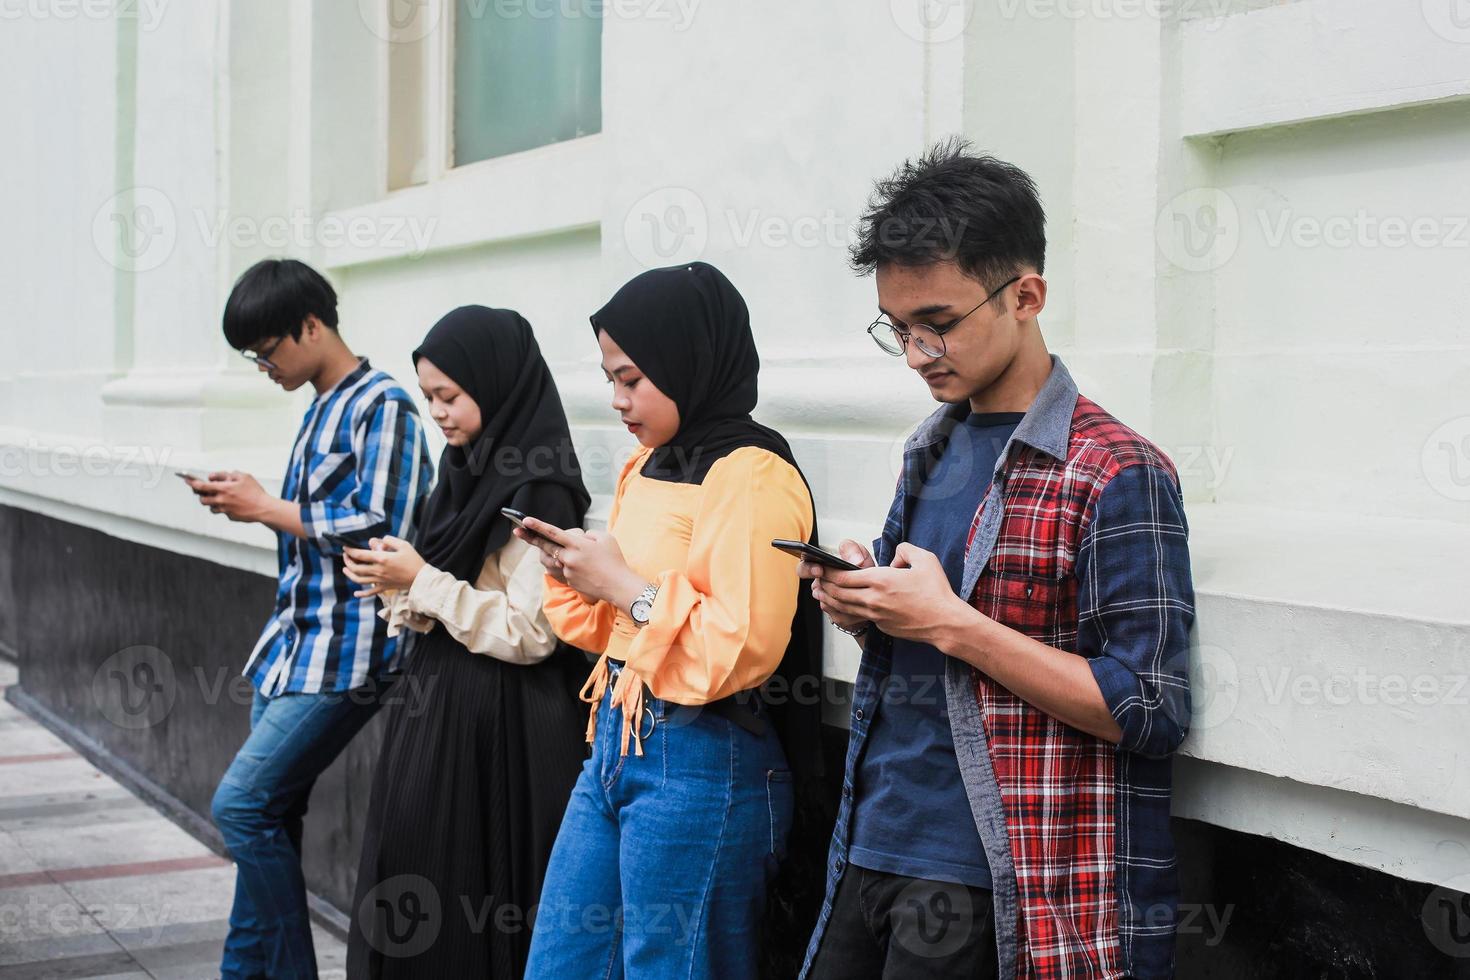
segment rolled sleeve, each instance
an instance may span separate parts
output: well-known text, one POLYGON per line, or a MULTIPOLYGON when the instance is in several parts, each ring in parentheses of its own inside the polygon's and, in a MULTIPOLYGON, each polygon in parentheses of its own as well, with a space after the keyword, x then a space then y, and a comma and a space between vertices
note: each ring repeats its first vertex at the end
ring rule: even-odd
POLYGON ((1187 663, 1189 633, 1194 617, 1194 596, 1187 541, 1187 527, 1178 486, 1171 474, 1157 466, 1141 464, 1124 468, 1103 488, 1080 546, 1077 561, 1078 652, 1086 658, 1111 714, 1122 730, 1121 748, 1149 757, 1162 757, 1174 752, 1188 731, 1190 708, 1187 663))

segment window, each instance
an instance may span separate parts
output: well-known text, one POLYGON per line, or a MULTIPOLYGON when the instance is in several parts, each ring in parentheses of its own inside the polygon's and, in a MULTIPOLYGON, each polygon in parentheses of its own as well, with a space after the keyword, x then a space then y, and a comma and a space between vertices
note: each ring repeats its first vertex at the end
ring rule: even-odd
POLYGON ((599 132, 601 128, 601 67, 602 9, 597 3, 566 4, 540 0, 456 0, 453 42, 453 163, 457 166, 599 132))

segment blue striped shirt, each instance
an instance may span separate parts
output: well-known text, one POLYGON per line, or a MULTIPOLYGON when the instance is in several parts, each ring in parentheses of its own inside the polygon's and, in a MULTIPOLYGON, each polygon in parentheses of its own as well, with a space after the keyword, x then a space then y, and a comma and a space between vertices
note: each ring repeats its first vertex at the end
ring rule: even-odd
POLYGON ((386 624, 376 615, 377 599, 353 596, 358 587, 344 576, 340 548, 322 538, 328 532, 358 540, 389 534, 407 538, 429 486, 432 470, 420 418, 409 395, 393 379, 364 360, 331 390, 317 397, 306 414, 294 445, 280 496, 299 505, 306 539, 284 532, 278 535, 279 582, 274 610, 243 672, 264 696, 352 690, 379 676, 392 659, 396 641, 386 636, 386 624))

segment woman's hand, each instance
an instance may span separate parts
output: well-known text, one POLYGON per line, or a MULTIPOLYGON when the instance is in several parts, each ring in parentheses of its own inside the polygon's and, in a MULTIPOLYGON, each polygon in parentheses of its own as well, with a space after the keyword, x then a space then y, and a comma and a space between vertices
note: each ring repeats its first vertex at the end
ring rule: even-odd
POLYGON ((628 566, 614 535, 606 531, 585 531, 579 528, 562 529, 532 518, 526 518, 526 529, 515 529, 516 536, 542 550, 542 566, 555 578, 574 589, 590 602, 606 600, 625 610, 648 584, 628 566))
MULTIPOLYGON (((840 628, 851 630, 870 625, 870 619, 861 615, 855 615, 835 602, 824 588, 824 582, 829 576, 849 574, 808 561, 801 561, 798 566, 798 574, 800 578, 811 580, 812 595, 816 598, 823 612, 840 628)), ((839 544, 836 554, 863 569, 874 567, 875 560, 868 548, 848 538, 839 544)))
POLYGON ((392 590, 409 589, 418 574, 427 564, 408 541, 394 536, 370 539, 370 549, 344 548, 345 572, 348 579, 367 588, 353 593, 358 597, 368 597, 392 590))

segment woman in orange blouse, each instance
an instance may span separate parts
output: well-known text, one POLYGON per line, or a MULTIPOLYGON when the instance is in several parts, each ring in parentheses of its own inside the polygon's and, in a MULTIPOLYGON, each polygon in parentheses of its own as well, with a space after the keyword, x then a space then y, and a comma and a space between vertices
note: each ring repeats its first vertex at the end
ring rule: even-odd
POLYGON ((568 643, 601 654, 582 697, 591 705, 587 736, 594 747, 575 788, 552 854, 533 936, 527 977, 754 977, 759 955, 758 928, 770 878, 781 859, 792 812, 792 777, 768 707, 756 693, 798 645, 804 658, 815 652, 791 641, 799 591, 795 559, 770 547, 772 538, 809 539, 815 522, 811 496, 783 437, 753 421, 758 363, 744 300, 718 269, 700 263, 645 273, 626 284, 592 320, 613 394, 612 406, 641 445, 620 473, 606 531, 563 529, 532 520, 518 535, 542 548, 546 577, 545 611, 554 631, 568 643))

